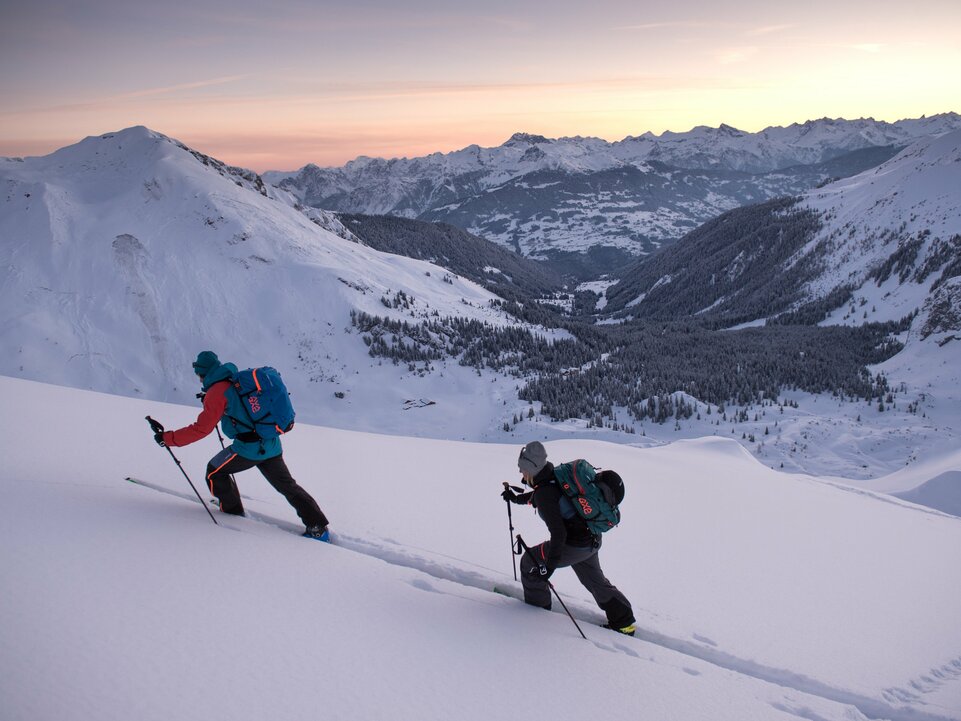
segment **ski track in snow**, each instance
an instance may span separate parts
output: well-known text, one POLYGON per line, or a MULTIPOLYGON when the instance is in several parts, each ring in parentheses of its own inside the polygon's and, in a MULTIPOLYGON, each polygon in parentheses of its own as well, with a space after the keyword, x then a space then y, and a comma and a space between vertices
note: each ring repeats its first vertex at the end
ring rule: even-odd
MULTIPOLYGON (((669 636, 638 624, 634 640, 623 636, 606 642, 591 641, 597 648, 641 659, 643 655, 634 647, 636 639, 710 664, 725 670, 812 696, 854 707, 867 718, 891 721, 954 721, 950 717, 924 712, 923 696, 946 683, 961 682, 961 655, 906 682, 903 686, 883 689, 883 700, 867 697, 788 670, 763 665, 751 660, 737 657, 722 650, 711 639, 694 634, 694 642, 669 636)), ((425 592, 464 597, 457 593, 458 586, 482 590, 500 596, 507 602, 507 598, 523 602, 522 589, 519 582, 493 577, 487 573, 502 575, 497 571, 451 556, 418 549, 437 558, 421 555, 389 539, 370 540, 332 532, 332 542, 334 546, 375 558, 389 564, 418 571, 439 581, 452 584, 452 588, 441 587, 423 579, 411 581, 410 586, 425 592), (469 571, 436 559, 441 558, 478 569, 469 571)), ((218 521, 219 525, 230 530, 244 532, 243 528, 233 524, 251 521, 300 535, 301 525, 248 509, 246 519, 228 516, 229 522, 218 521)), ((600 613, 569 597, 565 601, 574 619, 597 626, 607 621, 600 613)), ((138 479, 128 479, 137 485, 194 503, 198 499, 190 494, 138 479)), ((815 721, 821 721, 810 710, 800 706, 792 708, 774 704, 777 710, 815 721)), ((243 496, 249 501, 274 505, 267 501, 243 496)), ((698 670, 685 668, 690 675, 699 675, 698 670)), ((553 612, 563 614, 563 608, 554 608, 553 612)))

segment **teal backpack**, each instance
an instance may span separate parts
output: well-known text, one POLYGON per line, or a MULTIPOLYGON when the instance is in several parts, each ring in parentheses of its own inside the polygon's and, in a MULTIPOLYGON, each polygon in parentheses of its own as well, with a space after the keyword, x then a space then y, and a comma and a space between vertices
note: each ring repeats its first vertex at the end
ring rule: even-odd
POLYGON ((293 429, 295 414, 287 389, 278 371, 271 367, 261 367, 238 371, 231 379, 231 387, 236 395, 236 402, 228 404, 227 414, 238 432, 236 437, 242 441, 252 441, 276 438, 293 429))
POLYGON ((603 471, 599 473, 587 460, 579 459, 573 462, 557 465, 554 470, 558 485, 562 492, 561 507, 562 516, 572 518, 575 514, 585 520, 591 531, 596 534, 603 533, 615 527, 620 521, 621 515, 618 507, 624 496, 624 485, 620 476, 613 471, 603 471))

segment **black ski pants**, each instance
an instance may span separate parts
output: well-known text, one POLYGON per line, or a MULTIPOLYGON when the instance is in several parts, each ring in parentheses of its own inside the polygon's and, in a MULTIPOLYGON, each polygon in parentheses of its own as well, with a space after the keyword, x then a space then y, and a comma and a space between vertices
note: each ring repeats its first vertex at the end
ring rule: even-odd
POLYGON ((237 485, 231 476, 256 466, 272 487, 284 496, 307 527, 316 526, 324 527, 328 525, 328 520, 312 496, 295 481, 281 455, 260 461, 248 459, 236 453, 230 446, 219 453, 208 463, 206 475, 208 486, 212 494, 218 498, 221 510, 226 513, 240 515, 244 513, 243 503, 237 485))
MULTIPOLYGON (((600 608, 605 611, 609 624, 615 628, 622 628, 635 622, 632 607, 627 599, 606 577, 601 568, 598 555, 602 539, 598 537, 597 545, 589 547, 563 546, 557 568, 570 566, 580 582, 592 595, 600 608)), ((552 600, 550 587, 547 579, 537 574, 534 569, 549 556, 549 541, 533 547, 523 554, 520 563, 525 603, 550 609, 552 600)))

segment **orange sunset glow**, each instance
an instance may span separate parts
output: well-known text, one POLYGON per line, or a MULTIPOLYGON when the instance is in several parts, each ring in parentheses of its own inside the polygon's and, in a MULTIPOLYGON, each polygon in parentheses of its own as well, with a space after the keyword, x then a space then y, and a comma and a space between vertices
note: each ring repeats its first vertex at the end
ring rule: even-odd
POLYGON ((410 157, 477 144, 497 146, 518 130, 554 137, 584 134, 617 141, 625 136, 725 123, 749 131, 822 117, 870 117, 889 121, 961 109, 961 3, 945 0, 920 0, 912 5, 881 1, 723 4, 686 0, 668 4, 606 0, 590 4, 567 2, 389 2, 328 3, 201 0, 160 4, 116 1, 37 2, 0 4, 0 156, 43 155, 80 138, 143 124, 235 165, 258 170, 292 170, 309 163, 337 166, 357 156, 410 157))

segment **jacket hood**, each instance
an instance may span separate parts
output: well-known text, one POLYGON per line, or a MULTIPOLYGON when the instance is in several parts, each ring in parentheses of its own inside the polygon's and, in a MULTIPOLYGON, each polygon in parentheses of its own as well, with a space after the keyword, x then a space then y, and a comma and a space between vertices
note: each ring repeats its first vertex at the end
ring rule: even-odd
POLYGON ((238 371, 236 364, 228 362, 212 367, 202 379, 202 387, 205 392, 213 385, 218 382, 231 379, 238 371))
POLYGON ((544 466, 533 478, 531 483, 531 487, 536 488, 543 483, 547 483, 551 482, 555 479, 554 466, 551 462, 546 462, 544 466))

